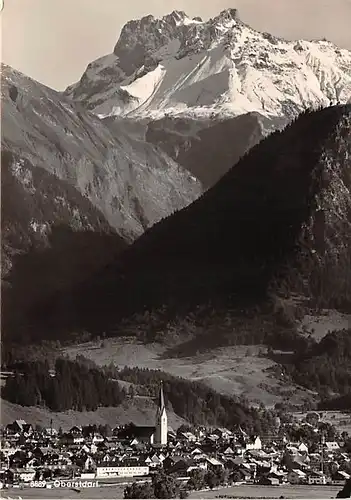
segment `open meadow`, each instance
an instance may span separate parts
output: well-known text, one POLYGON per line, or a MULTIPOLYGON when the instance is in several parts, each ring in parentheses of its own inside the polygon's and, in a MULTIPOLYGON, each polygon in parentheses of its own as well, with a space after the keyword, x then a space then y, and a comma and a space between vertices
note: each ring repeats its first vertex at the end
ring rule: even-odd
POLYGON ((93 342, 72 346, 63 350, 63 354, 68 355, 73 359, 78 355, 82 355, 100 365, 108 365, 112 362, 118 367, 122 368, 126 366, 162 370, 175 376, 179 376, 190 380, 203 382, 220 393, 230 395, 243 395, 253 403, 261 402, 269 407, 280 401, 285 400, 299 404, 306 400, 314 398, 312 392, 288 383, 285 379, 277 377, 272 371, 277 365, 274 361, 259 355, 261 351, 267 349, 263 346, 230 346, 214 348, 206 352, 200 352, 193 355, 178 357, 169 356, 166 347, 161 344, 144 344, 134 338, 123 338, 107 339, 99 345, 93 342))
POLYGON ((231 487, 218 489, 211 491, 210 490, 206 491, 192 492, 189 498, 215 498, 221 496, 226 496, 232 498, 236 498, 257 499, 261 498, 270 499, 277 499, 281 498, 290 499, 325 499, 336 498, 337 493, 342 488, 339 486, 312 486, 296 485, 272 486, 250 485, 238 485, 231 487))

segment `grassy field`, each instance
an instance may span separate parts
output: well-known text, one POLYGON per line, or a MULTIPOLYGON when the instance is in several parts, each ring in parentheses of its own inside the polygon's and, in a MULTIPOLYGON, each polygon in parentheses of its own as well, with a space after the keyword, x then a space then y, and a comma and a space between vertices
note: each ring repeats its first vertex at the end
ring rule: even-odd
POLYGON ((115 486, 110 486, 87 488, 83 488, 79 490, 75 490, 68 488, 54 488, 50 489, 44 488, 32 488, 28 487, 21 489, 13 488, 2 491, 1 497, 4 498, 18 499, 20 497, 23 499, 34 499, 38 498, 49 499, 73 499, 77 498, 92 499, 104 498, 109 499, 114 499, 123 498, 123 494, 125 486, 123 485, 117 485, 115 486))
MULTIPOLYGON (((351 413, 346 413, 338 411, 320 411, 323 415, 322 420, 324 422, 333 425, 337 428, 339 432, 348 432, 351 436, 351 413)), ((294 415, 298 420, 302 420, 306 418, 307 413, 294 413, 294 415)))
POLYGON ((329 332, 335 330, 341 330, 349 328, 351 321, 351 315, 341 313, 337 311, 331 310, 325 310, 319 315, 306 315, 301 322, 299 330, 307 335, 311 334, 316 341, 320 341, 329 332))
POLYGON ((166 348, 160 344, 143 344, 134 339, 128 338, 120 338, 118 339, 106 339, 102 345, 91 343, 82 344, 65 349, 63 353, 73 358, 80 354, 92 360, 99 365, 107 365, 112 362, 117 366, 122 367, 127 366, 162 370, 174 375, 197 381, 202 381, 217 391, 228 395, 241 394, 253 402, 262 402, 267 406, 272 406, 276 403, 286 399, 297 404, 312 397, 312 392, 287 384, 286 380, 280 380, 267 371, 277 363, 258 355, 263 346, 231 346, 212 349, 208 352, 186 357, 177 358, 165 356, 166 348))
POLYGON ((215 498, 221 495, 226 495, 235 498, 265 498, 278 499, 283 497, 286 499, 293 499, 297 498, 302 499, 326 499, 335 498, 338 492, 342 488, 339 486, 304 486, 300 485, 294 486, 290 485, 282 486, 269 486, 247 485, 242 485, 210 491, 193 492, 190 494, 190 498, 215 498))
MULTIPOLYGON (((342 488, 329 486, 279 486, 275 487, 243 485, 226 488, 194 492, 191 493, 189 498, 218 498, 219 495, 226 495, 235 498, 255 498, 278 499, 283 497, 287 499, 325 499, 336 498, 336 494, 342 488)), ((48 489, 31 488, 17 489, 10 489, 2 491, 2 497, 14 499, 20 497, 24 499, 29 498, 68 498, 73 499, 77 498, 92 499, 98 498, 105 499, 114 499, 123 498, 123 492, 126 485, 114 485, 110 486, 80 489, 79 491, 66 488, 48 489)))

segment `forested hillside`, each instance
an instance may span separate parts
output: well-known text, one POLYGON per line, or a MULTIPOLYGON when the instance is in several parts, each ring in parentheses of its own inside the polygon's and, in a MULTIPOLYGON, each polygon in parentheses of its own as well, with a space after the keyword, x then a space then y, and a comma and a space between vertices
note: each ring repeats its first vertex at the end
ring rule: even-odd
POLYGON ((285 369, 295 382, 311 389, 318 391, 321 395, 325 397, 334 393, 343 395, 338 404, 342 404, 348 400, 347 398, 351 391, 351 329, 328 333, 319 343, 314 343, 304 352, 299 352, 296 360, 291 364, 285 365, 285 369))
POLYGON ((79 357, 74 361, 61 358, 57 359, 52 370, 48 362, 16 362, 8 366, 14 373, 8 379, 0 394, 5 399, 24 406, 43 406, 55 411, 65 411, 71 409, 79 411, 94 410, 101 406, 118 406, 127 398, 143 395, 156 398, 162 380, 166 401, 175 413, 192 424, 217 425, 233 428, 239 425, 251 432, 268 431, 274 423, 274 414, 268 411, 250 408, 248 402, 236 397, 223 396, 201 383, 192 382, 160 371, 125 367, 122 371, 112 365, 107 367, 99 368, 92 362, 83 357, 79 357), (132 389, 127 393, 118 381, 130 381, 132 389))

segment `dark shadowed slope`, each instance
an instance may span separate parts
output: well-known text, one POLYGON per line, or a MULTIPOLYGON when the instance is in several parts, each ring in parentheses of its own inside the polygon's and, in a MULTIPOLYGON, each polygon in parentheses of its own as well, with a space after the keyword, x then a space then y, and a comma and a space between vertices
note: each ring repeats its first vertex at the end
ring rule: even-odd
POLYGON ((42 300, 46 295, 83 281, 116 257, 117 253, 126 248, 127 244, 108 223, 103 215, 71 185, 59 179, 42 168, 9 152, 3 151, 1 157, 1 177, 2 209, 1 213, 2 285, 2 324, 21 320, 26 310, 37 301, 42 300))
POLYGON ((283 131, 274 133, 254 148, 211 189, 190 206, 162 221, 148 231, 124 253, 120 260, 97 275, 81 289, 55 303, 56 315, 51 308, 36 313, 35 320, 45 317, 56 325, 59 320, 65 323, 65 329, 75 326, 103 329, 117 324, 119 319, 145 307, 154 308, 165 304, 172 305, 178 311, 209 301, 237 303, 239 298, 253 304, 272 291, 289 295, 295 291, 312 299, 314 304, 334 307, 349 305, 351 301, 351 201, 350 197, 351 179, 350 169, 351 147, 350 131, 351 109, 351 105, 328 108, 316 112, 307 111, 283 131))
POLYGON ((145 139, 158 146, 182 166, 195 175, 202 183, 205 188, 211 187, 252 147, 270 133, 274 129, 280 129, 288 122, 288 118, 270 117, 269 119, 263 115, 253 112, 221 120, 216 117, 204 119, 168 117, 148 123, 145 139))

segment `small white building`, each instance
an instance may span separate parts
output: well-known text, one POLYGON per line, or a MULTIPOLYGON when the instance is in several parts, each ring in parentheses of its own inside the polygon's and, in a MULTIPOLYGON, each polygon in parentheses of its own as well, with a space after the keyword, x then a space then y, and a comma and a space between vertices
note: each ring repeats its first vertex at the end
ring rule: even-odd
POLYGON ((102 435, 98 433, 94 433, 92 440, 92 442, 94 445, 99 444, 104 442, 104 439, 102 435))
POLYGON ((46 427, 45 432, 48 436, 54 437, 58 435, 58 433, 57 429, 53 428, 47 428, 46 427))
POLYGON ((196 442, 197 440, 196 436, 193 433, 189 432, 185 432, 181 433, 181 435, 184 439, 190 443, 196 442))
POLYGON ((82 472, 80 476, 80 479, 83 480, 90 480, 95 479, 96 475, 95 472, 82 472))
POLYGON ((309 450, 306 444, 302 443, 298 446, 298 451, 301 453, 308 453, 309 450))
POLYGON ((32 469, 21 469, 23 470, 18 470, 18 476, 20 481, 25 482, 29 482, 33 481, 35 477, 36 471, 32 469))
POLYGON ((84 466, 84 471, 94 471, 96 468, 96 463, 94 459, 90 456, 88 456, 85 461, 84 466))
POLYGON ((253 450, 261 450, 262 448, 262 444, 261 440, 259 436, 255 436, 247 443, 246 444, 246 451, 253 450))
POLYGON ((339 444, 335 441, 326 441, 325 444, 326 451, 332 452, 335 451, 339 451, 340 449, 340 448, 339 444))
POLYGON ((206 457, 207 468, 208 467, 215 469, 220 469, 224 468, 224 467, 223 463, 216 459, 217 458, 211 457, 206 457))
POLYGON ((307 483, 310 485, 326 485, 327 483, 327 479, 325 475, 320 471, 312 471, 314 472, 310 472, 308 475, 307 483))
POLYGON ((96 478, 126 477, 145 476, 149 474, 149 466, 143 465, 132 466, 130 465, 121 465, 119 466, 98 466, 96 469, 96 478))

